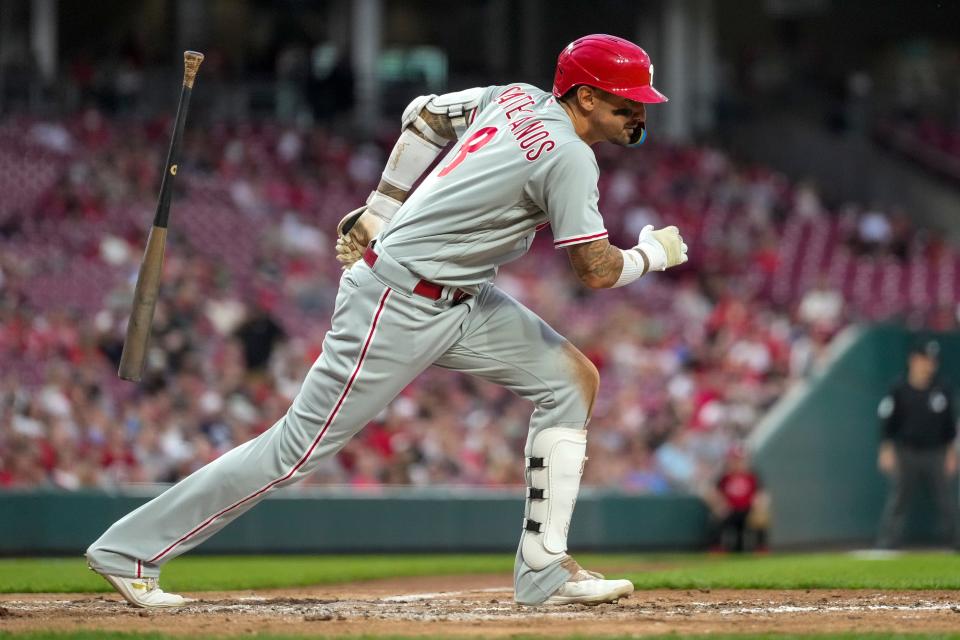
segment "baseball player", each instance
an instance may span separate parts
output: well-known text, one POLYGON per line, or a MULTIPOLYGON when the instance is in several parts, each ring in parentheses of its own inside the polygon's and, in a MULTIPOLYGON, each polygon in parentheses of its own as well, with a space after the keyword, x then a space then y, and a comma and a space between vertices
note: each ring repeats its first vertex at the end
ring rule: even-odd
POLYGON ((499 266, 526 253, 537 230, 550 225, 556 248, 566 250, 577 277, 590 288, 623 287, 651 271, 661 271, 685 262, 687 249, 676 227, 642 229, 636 246, 624 250, 611 245, 598 206, 598 166, 590 145, 604 141, 628 147, 645 139, 645 104, 667 101, 652 85, 653 67, 646 52, 629 41, 607 35, 588 35, 568 45, 559 55, 552 94, 523 83, 418 97, 402 113, 402 130, 377 187, 362 208, 346 216, 339 226, 338 258, 344 265, 330 331, 291 408, 267 432, 227 453, 112 525, 87 551, 88 563, 136 607, 182 606, 186 599, 158 588, 161 565, 201 543, 272 492, 308 476, 322 460, 336 453, 412 380, 430 365, 469 373, 504 386, 535 404, 526 445, 526 504, 514 574, 516 602, 524 604, 609 603, 633 591, 632 583, 583 570, 567 552, 567 535, 586 457, 586 429, 599 385, 599 372, 581 352, 531 311, 491 284, 499 266), (410 189, 451 141, 456 144, 411 194, 410 189))

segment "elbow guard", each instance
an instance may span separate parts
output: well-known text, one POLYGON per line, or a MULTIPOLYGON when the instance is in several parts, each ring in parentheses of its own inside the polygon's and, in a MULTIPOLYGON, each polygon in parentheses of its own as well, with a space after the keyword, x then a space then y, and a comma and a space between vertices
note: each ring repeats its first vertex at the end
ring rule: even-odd
POLYGON ((409 103, 402 115, 402 131, 381 178, 387 183, 404 191, 408 191, 425 170, 430 166, 448 142, 457 138, 467 129, 483 94, 482 87, 448 94, 420 96, 409 103))
POLYGON ((483 88, 477 87, 461 91, 435 96, 426 106, 427 110, 436 115, 447 118, 457 137, 461 137, 472 122, 484 92, 483 88))
POLYGON ((401 125, 402 131, 412 128, 422 135, 422 137, 429 141, 439 148, 444 147, 450 140, 437 131, 422 117, 422 113, 427 105, 432 100, 437 97, 434 93, 430 95, 421 96, 411 101, 402 114, 402 120, 401 125))
POLYGON ((442 147, 448 142, 461 136, 471 124, 484 92, 483 88, 477 87, 461 91, 438 95, 433 94, 416 98, 406 108, 402 117, 402 125, 404 129, 411 126, 429 140, 442 147))

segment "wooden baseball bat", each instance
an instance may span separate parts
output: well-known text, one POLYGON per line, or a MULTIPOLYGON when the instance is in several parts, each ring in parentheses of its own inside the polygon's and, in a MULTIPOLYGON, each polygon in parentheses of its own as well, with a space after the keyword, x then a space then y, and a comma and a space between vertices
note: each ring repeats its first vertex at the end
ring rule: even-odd
POLYGON ((187 50, 184 54, 184 77, 175 119, 174 130, 169 149, 162 179, 156 212, 139 272, 133 298, 132 308, 118 372, 119 378, 137 382, 142 377, 149 341, 151 326, 158 294, 168 226, 173 181, 177 174, 181 141, 193 86, 199 67, 204 58, 202 53, 187 50))

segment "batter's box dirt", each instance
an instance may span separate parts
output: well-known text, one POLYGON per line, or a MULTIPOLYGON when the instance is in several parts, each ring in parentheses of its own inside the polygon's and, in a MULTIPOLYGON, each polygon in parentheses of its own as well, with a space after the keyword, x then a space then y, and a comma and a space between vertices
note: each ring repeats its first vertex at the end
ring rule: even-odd
POLYGON ((950 591, 811 590, 807 591, 729 590, 663 590, 638 592, 618 603, 598 606, 522 607, 513 603, 506 577, 468 576, 457 578, 423 578, 272 591, 185 594, 197 598, 186 607, 170 610, 137 610, 112 595, 14 594, 0 596, 0 629, 15 631, 38 630, 123 630, 154 631, 180 635, 243 635, 254 632, 339 635, 376 634, 499 637, 523 633, 560 637, 570 634, 589 635, 740 632, 948 632, 960 629, 960 594, 950 591))

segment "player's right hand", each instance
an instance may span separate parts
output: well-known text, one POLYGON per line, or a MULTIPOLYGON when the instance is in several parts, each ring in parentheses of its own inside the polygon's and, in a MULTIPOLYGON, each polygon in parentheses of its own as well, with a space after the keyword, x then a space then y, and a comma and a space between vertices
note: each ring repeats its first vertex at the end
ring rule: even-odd
POLYGON ((363 253, 370 242, 380 232, 383 222, 380 218, 368 211, 366 206, 353 210, 344 216, 337 225, 337 238, 335 249, 337 261, 341 263, 343 269, 348 269, 362 257, 363 253))
POLYGON ((672 225, 661 229, 654 229, 653 225, 647 225, 641 230, 637 247, 645 253, 650 261, 649 270, 663 271, 671 267, 688 262, 687 247, 682 238, 677 227, 672 225))

